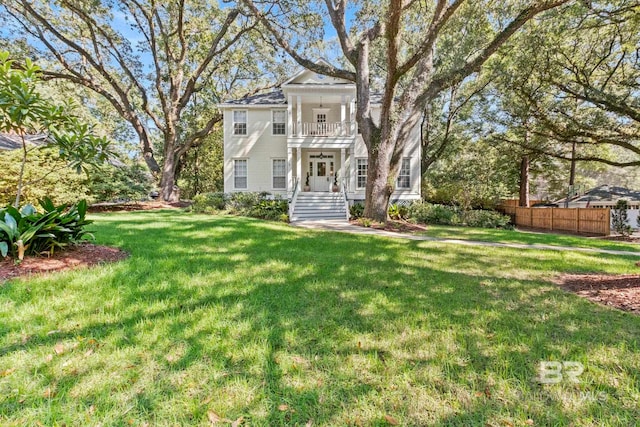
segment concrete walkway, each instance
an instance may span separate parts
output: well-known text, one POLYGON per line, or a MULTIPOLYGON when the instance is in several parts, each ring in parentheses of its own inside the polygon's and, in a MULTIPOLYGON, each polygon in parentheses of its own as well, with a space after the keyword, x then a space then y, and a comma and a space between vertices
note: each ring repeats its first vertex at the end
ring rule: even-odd
POLYGON ((460 245, 469 246, 500 247, 518 249, 548 250, 581 252, 597 254, 603 254, 640 257, 640 252, 591 248, 587 248, 538 244, 503 243, 454 239, 438 238, 421 235, 409 234, 380 230, 353 225, 345 221, 339 220, 324 220, 320 221, 302 221, 292 222, 291 225, 296 227, 310 229, 342 232, 346 233, 364 235, 370 235, 419 241, 429 241, 460 245))

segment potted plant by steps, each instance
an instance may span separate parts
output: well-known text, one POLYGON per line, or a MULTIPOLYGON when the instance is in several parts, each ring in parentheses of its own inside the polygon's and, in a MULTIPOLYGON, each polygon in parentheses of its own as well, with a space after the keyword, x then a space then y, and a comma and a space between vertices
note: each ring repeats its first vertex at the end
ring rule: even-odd
POLYGON ((337 178, 338 180, 338 175, 336 172, 334 175, 334 181, 332 187, 332 191, 335 192, 339 192, 339 188, 337 178))
POLYGON ((310 187, 309 182, 310 175, 308 171, 306 175, 305 185, 303 187, 303 191, 308 192, 310 191, 310 187))

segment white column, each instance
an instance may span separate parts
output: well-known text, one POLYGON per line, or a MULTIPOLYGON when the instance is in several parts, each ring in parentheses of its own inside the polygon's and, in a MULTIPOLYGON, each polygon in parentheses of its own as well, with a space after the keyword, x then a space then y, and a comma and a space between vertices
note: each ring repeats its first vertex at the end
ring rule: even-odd
POLYGON ((356 129, 356 125, 355 121, 356 121, 355 117, 356 109, 356 105, 355 98, 351 98, 350 105, 350 128, 349 135, 352 136, 356 134, 355 129, 356 129))
POLYGON ((293 98, 290 94, 288 97, 287 110, 288 117, 287 118, 287 135, 289 136, 293 136, 292 127, 293 129, 293 98))
POLYGON ((356 190, 356 180, 357 166, 355 157, 354 148, 350 148, 349 151, 349 171, 350 185, 349 187, 350 191, 355 192, 356 190))
POLYGON ((305 181, 305 177, 302 176, 302 151, 300 147, 296 147, 296 173, 300 182, 300 188, 304 187, 305 181))
POLYGON ((293 184, 293 151, 291 147, 287 148, 287 188, 290 193, 294 191, 293 184))
POLYGON ((340 152, 340 160, 339 177, 340 179, 339 184, 342 188, 343 185, 346 181, 345 171, 346 171, 345 165, 346 155, 346 149, 342 148, 340 152))
POLYGON ((341 130, 340 135, 343 136, 346 134, 345 124, 346 118, 346 99, 344 95, 341 98, 341 123, 340 128, 341 130))
POLYGON ((301 136, 302 134, 302 109, 301 96, 297 94, 297 109, 296 113, 297 117, 297 136, 301 136))

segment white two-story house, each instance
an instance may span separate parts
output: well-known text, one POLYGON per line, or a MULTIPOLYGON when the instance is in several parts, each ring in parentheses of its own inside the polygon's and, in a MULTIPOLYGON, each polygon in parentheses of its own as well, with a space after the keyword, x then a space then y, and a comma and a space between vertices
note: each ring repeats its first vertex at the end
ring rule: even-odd
MULTIPOLYGON (((228 193, 242 191, 267 192, 289 198, 293 209, 298 203, 298 210, 320 211, 324 206, 329 214, 329 200, 335 205, 340 197, 350 203, 364 201, 367 175, 367 150, 355 123, 356 101, 356 89, 352 82, 318 74, 304 69, 272 92, 229 101, 220 105, 224 115, 224 191, 228 193)), ((419 200, 421 187, 419 130, 416 129, 415 138, 405 149, 395 191, 391 198, 392 202, 419 200)), ((333 217, 320 213, 308 217, 333 217)), ((300 220, 304 215, 296 215, 300 220)), ((377 108, 374 102, 374 115, 377 108)))

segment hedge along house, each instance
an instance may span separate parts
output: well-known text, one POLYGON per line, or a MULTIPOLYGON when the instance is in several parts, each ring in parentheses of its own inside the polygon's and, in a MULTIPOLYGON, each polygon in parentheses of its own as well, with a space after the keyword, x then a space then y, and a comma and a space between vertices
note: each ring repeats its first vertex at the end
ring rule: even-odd
MULTIPOLYGON (((356 90, 353 82, 317 74, 304 69, 271 92, 229 101, 219 105, 224 115, 224 192, 267 192, 289 198, 291 220, 314 219, 348 218, 348 204, 364 201, 367 176, 367 149, 358 131, 355 119, 356 107, 356 90)), ((390 199, 393 203, 420 199, 421 186, 419 129, 417 127, 414 140, 405 149, 395 191, 390 199)), ((373 103, 373 115, 379 117, 379 104, 373 103)))

